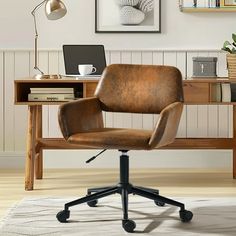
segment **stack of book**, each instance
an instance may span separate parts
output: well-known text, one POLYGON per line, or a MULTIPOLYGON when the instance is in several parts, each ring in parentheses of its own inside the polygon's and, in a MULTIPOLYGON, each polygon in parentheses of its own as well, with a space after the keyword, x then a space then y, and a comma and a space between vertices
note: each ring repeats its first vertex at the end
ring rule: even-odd
POLYGON ((182 0, 182 7, 189 7, 206 8, 213 8, 220 7, 220 0, 182 0))
POLYGON ((28 101, 70 101, 75 99, 74 92, 74 88, 30 88, 30 92, 28 95, 28 101))
POLYGON ((215 102, 236 102, 236 83, 215 83, 217 84, 213 84, 212 87, 211 100, 215 102))

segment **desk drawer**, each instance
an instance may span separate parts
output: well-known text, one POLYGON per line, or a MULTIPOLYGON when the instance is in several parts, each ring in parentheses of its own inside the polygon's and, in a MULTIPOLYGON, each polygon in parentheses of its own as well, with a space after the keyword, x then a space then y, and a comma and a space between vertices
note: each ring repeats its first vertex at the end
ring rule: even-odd
POLYGON ((209 85, 208 83, 204 83, 198 82, 200 83, 195 83, 187 82, 189 83, 184 83, 183 87, 184 89, 184 97, 185 103, 202 103, 209 102, 209 85))

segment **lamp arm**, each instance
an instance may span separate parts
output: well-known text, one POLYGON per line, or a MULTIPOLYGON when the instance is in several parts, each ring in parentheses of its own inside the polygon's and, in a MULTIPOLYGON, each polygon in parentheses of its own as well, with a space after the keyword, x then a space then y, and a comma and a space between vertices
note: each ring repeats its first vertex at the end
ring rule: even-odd
POLYGON ((34 8, 31 13, 33 16, 34 21, 35 37, 34 47, 35 59, 34 69, 38 70, 43 76, 44 73, 39 69, 38 64, 38 55, 37 57, 38 49, 38 36, 37 23, 35 14, 38 9, 43 6, 43 4, 48 0, 45 0, 43 1, 34 8))

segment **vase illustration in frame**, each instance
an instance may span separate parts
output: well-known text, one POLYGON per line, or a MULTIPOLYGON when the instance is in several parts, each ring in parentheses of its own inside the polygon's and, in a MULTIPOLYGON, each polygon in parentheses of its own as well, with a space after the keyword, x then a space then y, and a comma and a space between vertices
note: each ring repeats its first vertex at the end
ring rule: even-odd
POLYGON ((161 0, 95 0, 95 32, 98 33, 161 33, 161 0))

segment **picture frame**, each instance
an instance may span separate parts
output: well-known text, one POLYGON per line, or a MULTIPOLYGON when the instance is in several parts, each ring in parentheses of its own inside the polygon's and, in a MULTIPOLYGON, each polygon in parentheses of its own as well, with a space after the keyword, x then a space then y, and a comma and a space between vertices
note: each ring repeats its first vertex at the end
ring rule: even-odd
POLYGON ((161 0, 95 0, 95 32, 98 33, 161 33, 161 0))
POLYGON ((236 0, 221 0, 220 2, 220 6, 223 7, 236 7, 236 0))

